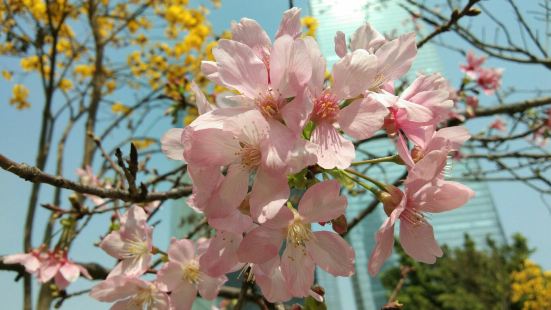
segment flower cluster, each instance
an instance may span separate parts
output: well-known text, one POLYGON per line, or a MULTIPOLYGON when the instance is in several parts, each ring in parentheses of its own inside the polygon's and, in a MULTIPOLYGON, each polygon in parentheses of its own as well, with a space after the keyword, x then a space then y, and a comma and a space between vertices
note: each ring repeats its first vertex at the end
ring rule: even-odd
POLYGON ((203 213, 216 234, 200 261, 209 275, 217 277, 246 266, 269 301, 285 301, 292 297, 317 296, 312 289, 315 265, 336 276, 351 276, 354 272, 354 251, 336 232, 314 230, 312 224, 330 222, 344 215, 347 205, 346 198, 340 195, 340 183, 336 180, 318 179, 317 175, 339 171, 345 174, 357 155, 352 140, 367 139, 383 128, 396 143, 398 154, 409 170, 404 191, 388 185, 372 190, 383 203, 389 218, 377 235, 369 270, 375 275, 392 250, 394 222, 401 219, 401 241, 408 254, 420 261, 431 263, 442 254, 424 213, 448 211, 462 205, 475 194, 462 184, 445 180, 443 172, 449 153, 457 151, 470 136, 463 127, 437 128, 450 117, 454 105, 447 81, 439 74, 419 75, 412 84, 399 94, 395 93, 394 82, 408 72, 416 55, 415 34, 407 34, 389 41, 368 24, 357 29, 347 46, 344 33, 338 32, 335 37, 335 52, 340 58, 334 65, 330 76, 326 77, 326 62, 315 40, 300 35, 299 9, 285 11, 273 43, 256 20, 244 19, 232 25, 232 40, 221 40, 213 51, 214 61, 203 61, 202 71, 212 82, 235 91, 211 104, 197 87, 193 87, 199 116, 185 129, 172 129, 163 138, 163 151, 172 159, 186 161, 193 184, 193 194, 187 202, 197 211, 203 213), (310 175, 306 191, 293 182, 295 175, 310 175), (410 151, 408 140, 414 146, 410 151))

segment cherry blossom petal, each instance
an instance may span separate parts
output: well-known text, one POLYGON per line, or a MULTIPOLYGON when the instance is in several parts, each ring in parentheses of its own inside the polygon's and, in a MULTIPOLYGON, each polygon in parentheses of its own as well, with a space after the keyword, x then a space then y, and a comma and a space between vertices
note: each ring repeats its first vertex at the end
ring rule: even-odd
POLYGON ((401 132, 399 132, 398 135, 396 143, 397 152, 404 163, 409 167, 413 167, 415 164, 412 158, 408 148, 407 143, 403 136, 401 132))
POLYGON ((441 249, 438 245, 434 237, 433 229, 431 225, 425 221, 421 221, 416 223, 411 223, 407 221, 400 221, 400 242, 406 254, 418 261, 430 264, 435 263, 437 257, 441 257, 443 253, 441 249))
POLYGON ((269 55, 270 50, 271 46, 271 41, 269 37, 262 27, 254 20, 246 18, 242 18, 239 23, 232 22, 231 27, 232 36, 232 40, 240 42, 250 47, 260 59, 269 55))
POLYGON ((365 91, 369 87, 368 82, 375 76, 377 68, 377 59, 378 58, 364 50, 357 50, 346 55, 333 66, 333 73, 334 81, 332 89, 336 97, 340 99, 344 99, 356 97, 365 91))
POLYGON ((281 266, 283 275, 287 282, 287 288, 297 297, 304 297, 309 295, 310 289, 314 282, 314 274, 315 264, 307 254, 305 248, 302 246, 296 246, 293 244, 288 243, 282 257, 281 266))
POLYGON ((289 197, 290 191, 286 175, 279 172, 273 172, 260 166, 257 172, 251 192, 250 200, 251 214, 253 218, 260 223, 263 223, 270 219, 274 218, 285 203, 289 197))
POLYGON ((111 256, 119 259, 123 257, 125 253, 125 242, 121 238, 121 234, 117 231, 113 231, 105 237, 102 240, 99 245, 101 249, 111 256))
POLYGON ((216 277, 211 277, 205 274, 201 274, 199 282, 198 287, 199 292, 202 297, 208 300, 212 300, 216 298, 220 289, 224 283, 228 280, 226 276, 216 277))
POLYGON ((180 239, 172 238, 168 251, 168 256, 170 261, 179 262, 177 263, 184 264, 195 258, 195 247, 194 243, 190 240, 186 239, 180 239))
POLYGON ((63 277, 65 279, 69 282, 73 282, 77 280, 80 275, 80 271, 79 267, 75 264, 67 262, 67 263, 63 264, 59 270, 59 272, 63 277))
POLYGON ((184 275, 182 269, 182 265, 177 262, 169 261, 157 272, 157 276, 156 280, 161 290, 169 292, 174 290, 180 286, 185 284, 184 275))
POLYGON ((261 264, 266 262, 278 255, 284 238, 281 228, 276 230, 267 228, 263 226, 259 226, 246 234, 241 243, 237 252, 240 261, 244 262, 248 262, 256 264, 261 264))
POLYGON ((195 165, 212 166, 223 166, 235 161, 237 157, 236 152, 237 154, 240 150, 239 142, 234 139, 234 135, 230 132, 225 131, 218 129, 205 129, 193 131, 189 139, 185 138, 184 143, 189 143, 184 152, 184 156, 188 163, 195 165))
POLYGON ((340 128, 348 135, 356 139, 366 139, 372 136, 377 130, 381 129, 388 111, 383 105, 370 96, 363 99, 357 99, 339 112, 338 121, 340 128))
POLYGON ((171 293, 171 301, 173 306, 172 309, 175 310, 191 310, 197 295, 197 288, 193 285, 186 282, 182 282, 186 284, 179 287, 171 293))
POLYGON ((161 139, 161 149, 166 156, 171 159, 184 161, 184 148, 182 144, 182 140, 183 128, 172 128, 165 133, 161 139))
POLYGON ((466 127, 462 126, 455 126, 443 128, 437 131, 427 146, 425 152, 429 152, 435 150, 443 149, 445 147, 449 147, 449 149, 455 151, 459 150, 462 145, 471 137, 466 127))
POLYGON ((468 187, 460 183, 449 181, 444 181, 438 186, 428 186, 424 187, 416 194, 414 199, 417 201, 416 208, 422 211, 435 213, 449 211, 462 206, 475 195, 475 192, 468 187))
POLYGON ((268 77, 266 68, 264 63, 256 56, 251 48, 244 44, 236 41, 221 39, 219 43, 218 47, 213 49, 213 53, 216 59, 218 67, 218 71, 220 79, 225 86, 235 89, 239 91, 250 98, 254 98, 261 92, 267 89, 268 83, 268 77))
POLYGON ((284 13, 277 32, 275 36, 276 39, 284 35, 288 35, 294 38, 298 37, 301 33, 302 27, 300 21, 300 9, 295 7, 287 10, 284 13))
POLYGON ((247 194, 249 178, 249 170, 240 164, 233 164, 228 167, 227 173, 218 190, 213 197, 205 211, 208 218, 210 217, 217 218, 229 216, 241 203, 247 194))
POLYGON ((312 97, 318 97, 322 92, 325 79, 326 69, 326 62, 325 58, 322 53, 318 44, 314 38, 310 37, 307 37, 302 40, 306 46, 310 59, 311 66, 312 68, 311 79, 308 85, 311 92, 312 97))
POLYGON ((241 233, 245 232, 249 230, 253 224, 251 217, 242 213, 241 211, 236 209, 237 210, 232 211, 228 216, 224 217, 209 217, 208 220, 209 225, 218 230, 222 230, 227 231, 233 233, 241 233))
POLYGON ((369 50, 375 49, 381 46, 386 40, 383 35, 377 32, 368 22, 357 29, 354 33, 351 38, 350 47, 352 51, 359 49, 369 50))
POLYGON ((27 253, 23 253, 19 254, 16 254, 4 256, 2 259, 3 263, 8 264, 20 264, 24 266, 26 271, 29 273, 33 273, 37 271, 38 270, 40 266, 40 262, 37 257, 31 254, 27 253))
POLYGON ((385 81, 389 81, 398 79, 408 72, 416 56, 417 52, 415 37, 415 33, 410 33, 401 36, 380 46, 375 53, 379 62, 380 68, 384 69, 378 73, 385 77, 385 81))
POLYGON ((278 256, 273 258, 273 262, 268 262, 271 266, 267 268, 260 268, 261 266, 253 265, 253 272, 255 276, 255 280, 259 287, 260 287, 264 297, 270 302, 283 302, 291 299, 292 295, 288 288, 280 266, 280 258, 278 256))
POLYGON ((233 270, 240 264, 237 255, 237 250, 243 237, 242 234, 237 234, 221 231, 217 231, 216 236, 211 241, 208 249, 200 258, 200 269, 208 275, 214 277, 219 277, 233 270))
POLYGON ((106 302, 113 302, 117 300, 127 298, 134 295, 141 289, 147 287, 147 283, 137 278, 134 278, 122 276, 116 276, 103 281, 93 287, 90 293, 91 297, 99 301, 106 302))
POLYGON ((347 53, 346 39, 345 34, 341 31, 337 31, 335 36, 334 39, 335 48, 335 52, 340 58, 344 57, 347 53))
POLYGON ((375 276, 380 270, 384 263, 392 253, 394 242, 394 225, 396 220, 398 219, 404 208, 402 204, 402 206, 397 208, 391 213, 390 217, 386 219, 375 235, 375 239, 376 243, 369 258, 368 269, 370 275, 375 276))
POLYGON ((311 141, 318 146, 317 154, 318 163, 322 168, 329 169, 335 168, 344 169, 348 168, 355 157, 355 151, 353 143, 345 139, 333 126, 334 125, 322 121, 321 123, 317 124, 313 132, 312 131, 311 141))
POLYGON ((344 213, 347 205, 347 201, 346 197, 340 195, 340 185, 338 181, 334 180, 330 180, 328 181, 321 182, 312 186, 305 192, 300 201, 298 207, 299 214, 309 223, 324 222, 328 222, 336 218, 344 213))
POLYGON ((309 254, 317 265, 324 270, 336 276, 350 276, 354 274, 355 253, 351 246, 340 236, 334 232, 326 231, 313 232, 314 238, 306 242, 306 247, 309 254))
POLYGON ((212 105, 210 104, 201 90, 198 86, 193 80, 191 83, 191 89, 193 92, 195 96, 196 101, 195 99, 196 106, 200 115, 201 115, 208 112, 213 110, 214 109, 212 105))

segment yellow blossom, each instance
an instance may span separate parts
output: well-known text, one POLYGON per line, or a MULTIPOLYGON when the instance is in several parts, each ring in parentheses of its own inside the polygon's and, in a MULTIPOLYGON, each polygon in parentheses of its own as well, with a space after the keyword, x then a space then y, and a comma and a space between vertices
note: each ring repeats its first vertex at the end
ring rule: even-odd
POLYGON ((38 56, 34 55, 36 56, 31 56, 21 59, 20 64, 23 71, 27 72, 37 70, 39 70, 40 66, 40 64, 38 56))
POLYGON ((80 64, 80 65, 75 66, 74 73, 82 78, 90 77, 94 73, 94 69, 93 65, 80 64))
POLYGON ((10 81, 12 78, 12 74, 11 72, 6 70, 2 70, 2 75, 5 80, 10 81))
POLYGON ((528 310, 551 309, 551 276, 549 272, 545 272, 536 264, 528 260, 524 260, 522 269, 511 274, 512 282, 511 287, 512 291, 511 300, 512 302, 521 304, 523 310, 528 310))
POLYGON ((106 82, 105 85, 107 89, 107 93, 109 94, 111 93, 115 90, 117 85, 115 81, 114 80, 110 80, 106 82))
POLYGON ((113 113, 120 114, 130 114, 131 110, 131 108, 127 106, 120 102, 116 102, 111 106, 111 110, 113 113))
POLYGON ((59 83, 59 87, 62 91, 66 92, 72 89, 73 88, 73 84, 71 80, 65 79, 61 79, 59 83))
POLYGON ((303 34, 306 36, 310 36, 315 37, 318 26, 319 25, 317 19, 311 16, 306 16, 301 19, 301 21, 302 25, 306 28, 307 32, 303 34))
POLYGON ((193 122, 199 115, 198 111, 196 107, 190 107, 187 109, 187 113, 183 120, 184 126, 187 126, 193 122))
POLYGON ((27 100, 29 93, 29 89, 24 86, 25 85, 19 84, 15 84, 12 90, 12 97, 10 100, 10 104, 15 106, 17 109, 22 110, 30 107, 30 103, 27 100))

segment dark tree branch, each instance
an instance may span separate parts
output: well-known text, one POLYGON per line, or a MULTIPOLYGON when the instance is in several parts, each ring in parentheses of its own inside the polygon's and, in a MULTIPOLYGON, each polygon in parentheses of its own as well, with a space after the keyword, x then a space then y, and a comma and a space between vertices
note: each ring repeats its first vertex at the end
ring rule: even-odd
POLYGON ((28 181, 35 183, 45 183, 53 186, 60 187, 84 194, 88 194, 98 196, 103 198, 118 199, 128 202, 149 202, 158 200, 175 199, 187 196, 192 192, 191 186, 185 186, 164 192, 152 192, 144 196, 139 193, 131 193, 125 190, 113 189, 108 189, 80 184, 63 178, 64 177, 50 175, 35 167, 22 163, 17 163, 0 154, 0 167, 28 181))

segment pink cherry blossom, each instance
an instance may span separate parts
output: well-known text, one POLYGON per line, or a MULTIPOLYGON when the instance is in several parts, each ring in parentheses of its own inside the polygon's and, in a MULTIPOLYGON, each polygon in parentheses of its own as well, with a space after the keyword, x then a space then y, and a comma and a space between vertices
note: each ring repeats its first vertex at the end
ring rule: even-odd
POLYGON ((481 68, 478 72, 477 83, 483 90, 486 95, 492 95, 496 90, 500 88, 501 84, 501 80, 503 69, 497 68, 481 68))
POLYGON ((109 234, 101 241, 100 246, 105 252, 114 257, 121 260, 114 269, 110 272, 109 277, 121 275, 130 276, 139 276, 146 272, 149 267, 151 261, 152 241, 152 228, 147 225, 147 215, 141 207, 133 205, 120 219, 121 226, 118 231, 114 231, 109 234))
POLYGON ((326 64, 316 42, 311 38, 305 38, 304 42, 306 43, 312 64, 312 78, 308 86, 308 92, 310 99, 313 103, 313 108, 309 118, 315 125, 310 140, 318 146, 317 153, 318 165, 329 170, 336 167, 342 169, 347 168, 355 157, 355 152, 353 144, 342 136, 338 131, 337 126, 347 134, 356 139, 364 139, 370 137, 376 131, 381 128, 387 111, 381 104, 369 98, 354 99, 365 92, 372 76, 376 73, 377 58, 364 50, 358 50, 346 55, 334 65, 333 70, 334 83, 331 89, 324 89, 324 84, 326 64), (350 104, 341 110, 339 103, 347 99, 351 99, 350 104))
POLYGON ((217 278, 227 273, 241 269, 245 265, 238 259, 237 251, 243 238, 242 233, 234 233, 220 230, 216 230, 216 236, 212 238, 205 252, 201 257, 199 261, 203 271, 208 275, 212 277, 217 278))
POLYGON ((73 262, 67 258, 67 252, 61 250, 57 250, 53 252, 46 252, 41 249, 33 249, 30 253, 8 255, 3 258, 3 262, 7 264, 19 264, 23 265, 28 273, 35 275, 40 283, 46 283, 53 279, 59 289, 64 289, 70 284, 76 281, 80 275, 82 275, 90 280, 91 277, 87 270, 82 266, 73 262))
POLYGON ((287 240, 286 247, 281 259, 281 272, 286 281, 288 289, 296 296, 308 296, 314 280, 314 269, 316 265, 334 275, 341 276, 351 276, 354 272, 354 250, 337 233, 326 231, 312 231, 311 223, 330 221, 344 213, 347 203, 345 197, 339 195, 339 183, 334 180, 322 182, 312 186, 305 193, 299 203, 298 210, 284 208, 277 217, 254 229, 247 233, 240 245, 238 251, 238 255, 241 261, 257 264, 263 264, 277 256, 283 240, 287 240))
POLYGON ((421 139, 416 142, 418 142, 411 152, 413 160, 416 162, 422 159, 427 154, 433 151, 447 150, 449 152, 454 152, 459 151, 460 147, 471 137, 466 128, 462 126, 453 126, 440 129, 436 131, 432 128, 427 128, 425 132, 425 136, 421 139))
POLYGON ((91 279, 90 275, 84 267, 73 262, 67 258, 67 253, 63 251, 55 251, 49 255, 48 259, 43 262, 38 273, 38 278, 39 282, 44 283, 48 282, 53 278, 55 283, 59 289, 64 289, 71 283, 77 280, 80 275, 82 275, 87 278, 91 279))
POLYGON ((479 71, 484 62, 485 62, 486 58, 485 56, 481 56, 477 58, 472 51, 468 51, 466 59, 467 59, 467 64, 465 65, 460 65, 460 67, 461 71, 465 73, 470 77, 474 79, 478 78, 479 71))
POLYGON ((113 310, 134 309, 139 310, 144 309, 167 310, 173 309, 169 296, 159 288, 159 284, 155 282, 148 282, 137 278, 120 275, 109 278, 93 287, 89 295, 98 301, 115 303, 109 308, 113 310))
POLYGON ((506 132, 507 130, 507 123, 500 118, 498 117, 495 118, 495 119, 489 126, 490 129, 494 129, 499 131, 506 132))
POLYGON ((200 244, 208 241, 203 240, 196 246, 192 241, 185 239, 178 240, 173 238, 168 250, 168 257, 169 261, 160 269, 157 275, 157 280, 160 288, 164 291, 171 291, 171 298, 173 302, 175 310, 183 310, 190 309, 198 291, 203 298, 210 300, 215 299, 222 284, 228 280, 224 275, 215 278, 209 276, 203 272, 199 259, 206 249, 207 244, 200 244))
POLYGON ((404 193, 398 190, 391 193, 393 201, 400 201, 396 205, 385 205, 385 211, 389 217, 383 224, 375 236, 376 244, 372 252, 368 266, 369 273, 374 276, 378 273, 386 259, 391 255, 394 242, 394 226, 397 220, 400 220, 400 242, 405 252, 415 260, 426 263, 434 263, 437 257, 442 256, 442 251, 434 238, 433 230, 424 213, 429 212, 435 213, 449 211, 464 205, 475 194, 472 190, 460 183, 444 180, 442 174, 447 158, 447 150, 437 150, 431 152, 418 162, 409 173, 405 183, 404 193))

